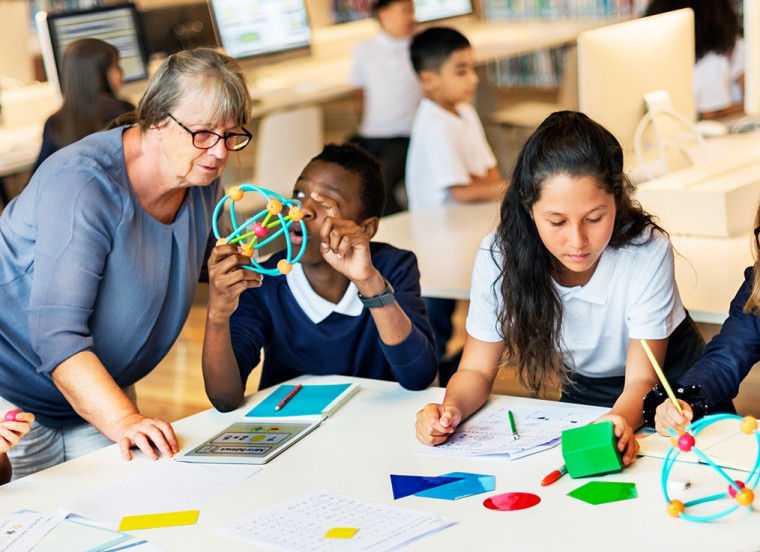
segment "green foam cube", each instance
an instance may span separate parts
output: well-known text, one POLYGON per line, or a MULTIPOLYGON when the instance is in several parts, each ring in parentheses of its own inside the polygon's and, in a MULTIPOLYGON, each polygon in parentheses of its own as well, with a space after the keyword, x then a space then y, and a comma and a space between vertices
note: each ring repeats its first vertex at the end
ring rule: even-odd
POLYGON ((619 470, 623 467, 622 454, 617 449, 617 438, 614 433, 614 424, 610 421, 605 421, 563 431, 561 439, 562 453, 569 475, 573 478, 602 474, 619 470))

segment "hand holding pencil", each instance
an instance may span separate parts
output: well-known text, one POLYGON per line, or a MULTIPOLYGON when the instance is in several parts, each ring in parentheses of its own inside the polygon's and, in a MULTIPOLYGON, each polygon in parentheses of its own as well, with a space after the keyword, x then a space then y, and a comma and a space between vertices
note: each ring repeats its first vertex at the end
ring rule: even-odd
POLYGON ((642 338, 640 341, 659 379, 661 384, 668 396, 669 401, 665 401, 656 409, 655 419, 656 429, 658 433, 668 436, 668 428, 676 429, 679 433, 684 431, 684 427, 691 421, 693 414, 691 407, 688 403, 677 399, 669 383, 646 340, 642 338))

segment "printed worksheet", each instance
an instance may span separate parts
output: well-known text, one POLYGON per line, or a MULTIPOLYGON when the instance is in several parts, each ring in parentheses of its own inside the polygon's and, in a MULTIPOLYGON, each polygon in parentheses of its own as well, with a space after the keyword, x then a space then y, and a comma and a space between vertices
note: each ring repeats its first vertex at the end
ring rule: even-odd
POLYGON ((565 404, 556 407, 549 405, 539 408, 521 405, 505 406, 503 402, 495 403, 489 402, 471 417, 460 425, 452 436, 444 443, 435 447, 422 446, 417 452, 424 454, 451 456, 467 456, 500 455, 510 459, 518 458, 551 448, 559 444, 563 430, 588 424, 600 416, 600 410, 576 405, 565 404), (518 438, 514 436, 509 419, 510 410, 512 413, 518 438))
POLYGON ((247 541, 281 550, 310 552, 349 551, 383 551, 392 550, 452 525, 453 521, 422 511, 366 502, 356 498, 340 495, 324 490, 319 490, 304 494, 257 512, 218 526, 217 533, 226 536, 247 541))
POLYGON ((21 512, 12 514, 0 516, 0 552, 26 552, 30 550, 64 519, 60 514, 48 514, 32 512, 21 512))

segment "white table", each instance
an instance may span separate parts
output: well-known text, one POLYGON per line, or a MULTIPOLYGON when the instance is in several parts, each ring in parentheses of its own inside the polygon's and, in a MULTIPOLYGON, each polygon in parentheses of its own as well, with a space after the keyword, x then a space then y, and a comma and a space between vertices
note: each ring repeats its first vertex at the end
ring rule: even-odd
MULTIPOLYGON (((421 392, 407 392, 394 383, 330 376, 299 378, 301 382, 324 383, 360 381, 362 389, 321 427, 265 466, 263 470, 203 506, 196 525, 131 532, 170 551, 223 550, 227 552, 264 549, 214 534, 216 525, 318 488, 368 501, 429 511, 456 521, 455 525, 404 548, 410 551, 572 550, 593 551, 639 551, 647 544, 657 550, 757 550, 760 546, 760 514, 742 512, 712 523, 693 523, 669 517, 659 483, 662 460, 641 457, 630 469, 596 479, 637 483, 638 498, 594 507, 565 495, 589 480, 573 480, 567 475, 549 487, 540 487, 541 478, 563 463, 559 448, 517 460, 432 457, 416 454, 419 446, 412 431, 416 412, 426 403, 442 399, 442 388, 430 388, 421 392), (435 476, 453 471, 463 471, 495 475, 496 491, 454 501, 437 500, 412 496, 393 501, 389 474, 435 476), (538 506, 517 512, 494 512, 481 505, 486 496, 513 491, 536 493, 542 500, 538 506)), ((50 513, 73 497, 108 485, 144 465, 144 457, 128 463, 121 460, 115 445, 4 486, 0 493, 0 512, 6 514, 25 508, 50 513)), ((236 420, 269 391, 250 396, 245 406, 233 413, 222 414, 211 409, 173 424, 184 452, 236 420)), ((697 488, 710 468, 684 463, 678 470, 697 488)), ((511 404, 539 404, 530 398, 494 397, 511 404)))
MULTIPOLYGON (((498 223, 498 203, 476 203, 472 204, 454 204, 395 214, 382 219, 375 239, 415 252, 420 267, 423 296, 458 299, 469 299, 473 263, 481 240, 498 223)), ((730 302, 743 280, 743 269, 753 264, 750 235, 722 239, 672 235, 671 239, 676 251, 675 272, 683 303, 696 321, 720 324, 726 319, 730 302)))

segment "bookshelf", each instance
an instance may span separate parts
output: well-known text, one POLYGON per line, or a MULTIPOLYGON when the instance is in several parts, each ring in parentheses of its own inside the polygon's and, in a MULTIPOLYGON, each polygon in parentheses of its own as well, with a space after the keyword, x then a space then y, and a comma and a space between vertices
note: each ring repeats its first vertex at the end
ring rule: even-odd
MULTIPOLYGON (((489 21, 511 21, 545 19, 627 19, 638 16, 644 12, 650 0, 481 0, 481 11, 483 19, 489 21)), ((554 89, 558 88, 562 81, 568 47, 563 47, 541 50, 513 58, 493 62, 487 69, 488 78, 492 85, 503 88, 554 89)))

